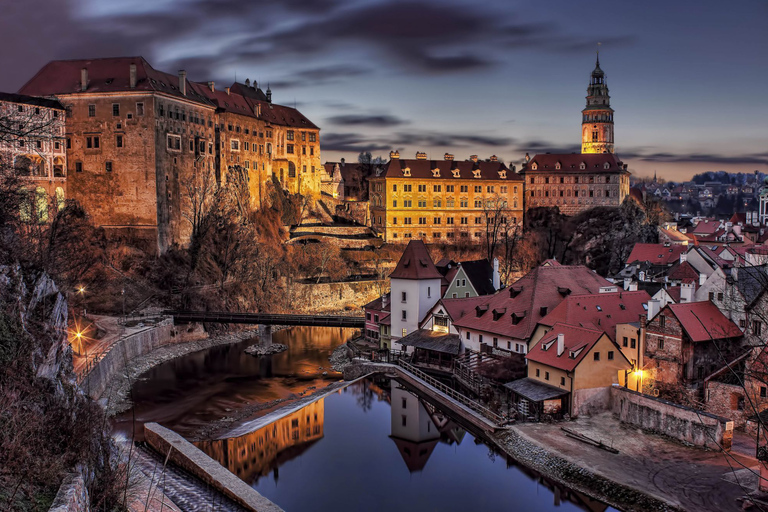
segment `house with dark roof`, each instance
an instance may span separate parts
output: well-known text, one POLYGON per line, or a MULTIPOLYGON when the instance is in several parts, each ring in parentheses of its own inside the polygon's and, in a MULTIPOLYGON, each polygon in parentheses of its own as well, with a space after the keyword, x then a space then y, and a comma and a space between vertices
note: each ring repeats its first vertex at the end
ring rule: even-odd
POLYGON ((428 160, 426 153, 418 152, 415 159, 401 159, 399 153, 392 151, 388 162, 369 179, 369 197, 372 229, 388 243, 406 242, 417 238, 432 242, 451 243, 483 240, 489 227, 512 234, 522 226, 523 184, 520 176, 494 156, 484 161, 474 155, 464 161, 455 160, 453 155, 446 154, 443 160, 428 160))
POLYGON ((464 298, 495 293, 500 287, 500 281, 498 265, 498 260, 494 259, 493 265, 486 259, 459 262, 447 261, 438 262, 437 267, 439 272, 445 276, 446 287, 443 293, 443 298, 464 298))
POLYGON ((609 393, 610 385, 620 383, 620 377, 624 378, 632 365, 613 340, 602 330, 581 327, 557 322, 551 328, 527 354, 528 368, 528 377, 504 385, 510 391, 519 414, 537 419, 546 414, 556 417, 565 413, 575 417, 582 413, 601 409, 609 393))
POLYGON ((649 319, 645 331, 645 363, 642 370, 648 373, 648 381, 677 385, 700 385, 705 377, 744 352, 745 346, 741 329, 724 315, 713 303, 706 301, 667 305, 649 319))

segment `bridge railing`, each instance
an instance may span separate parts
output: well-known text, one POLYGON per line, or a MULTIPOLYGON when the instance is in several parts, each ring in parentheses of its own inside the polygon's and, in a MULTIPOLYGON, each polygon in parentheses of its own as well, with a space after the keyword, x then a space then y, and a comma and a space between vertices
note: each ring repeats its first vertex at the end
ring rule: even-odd
POLYGON ((365 322, 364 316, 326 315, 307 315, 285 314, 253 313, 213 312, 187 311, 174 311, 170 310, 163 313, 172 316, 176 321, 199 322, 239 323, 285 325, 329 326, 344 327, 363 327, 365 322))
POLYGON ((502 425, 507 421, 504 417, 492 411, 486 407, 453 389, 410 364, 403 359, 399 359, 398 365, 433 387, 472 410, 483 416, 496 425, 502 425))

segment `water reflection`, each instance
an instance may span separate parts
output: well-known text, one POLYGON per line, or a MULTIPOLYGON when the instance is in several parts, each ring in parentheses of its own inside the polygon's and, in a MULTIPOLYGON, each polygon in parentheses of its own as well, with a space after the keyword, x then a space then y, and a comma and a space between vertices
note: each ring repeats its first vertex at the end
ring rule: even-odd
POLYGON ((274 470, 275 481, 279 478, 278 467, 293 458, 299 456, 315 442, 323 437, 324 413, 325 398, 322 398, 267 425, 245 435, 221 440, 207 441, 196 443, 198 447, 245 482, 254 484, 262 476, 266 476, 274 470))
POLYGON ((157 366, 141 376, 132 388, 132 399, 135 405, 134 409, 116 417, 113 423, 114 430, 130 434, 132 428, 140 440, 144 422, 155 421, 187 437, 212 422, 231 415, 243 407, 289 397, 295 394, 326 386, 329 382, 338 380, 340 375, 330 369, 328 360, 334 348, 348 340, 354 333, 353 329, 309 327, 295 327, 277 332, 273 336, 273 342, 286 344, 289 348, 284 353, 256 358, 243 352, 253 341, 218 347, 190 354, 157 366))

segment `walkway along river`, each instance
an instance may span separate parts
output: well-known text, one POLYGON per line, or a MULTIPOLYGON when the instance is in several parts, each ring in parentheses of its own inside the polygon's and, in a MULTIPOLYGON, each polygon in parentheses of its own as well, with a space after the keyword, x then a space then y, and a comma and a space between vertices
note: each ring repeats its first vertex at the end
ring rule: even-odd
MULTIPOLYGON (((198 443, 202 448, 238 476, 286 510, 519 510, 607 510, 606 506, 575 492, 553 485, 488 447, 480 437, 394 380, 379 378, 360 382, 321 399, 276 422, 249 431, 249 422, 239 425, 236 437, 198 443)), ((290 346, 287 352, 257 359, 242 352, 250 343, 213 348, 179 358, 148 371, 133 387, 137 431, 144 421, 154 421, 186 435, 256 402, 266 402, 322 387, 340 378, 329 369, 328 357, 334 348, 345 341, 353 332, 331 328, 293 328, 275 334, 275 341, 290 346)), ((115 429, 129 434, 134 414, 130 411, 115 419, 115 429)))

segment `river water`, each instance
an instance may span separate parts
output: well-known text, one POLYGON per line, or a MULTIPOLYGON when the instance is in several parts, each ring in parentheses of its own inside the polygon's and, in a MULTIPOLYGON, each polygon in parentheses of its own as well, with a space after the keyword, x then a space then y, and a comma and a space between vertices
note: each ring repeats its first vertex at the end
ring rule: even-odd
MULTIPOLYGON (((379 378, 357 382, 286 415, 277 421, 249 429, 260 421, 252 419, 240 425, 235 436, 197 443, 199 447, 247 483, 287 511, 540 511, 613 510, 578 493, 560 488, 493 451, 483 442, 481 433, 475 434, 395 380, 379 378)), ((156 421, 184 435, 245 405, 257 401, 270 401, 338 380, 340 376, 328 373, 328 358, 334 348, 352 334, 350 330, 323 328, 295 328, 275 334, 274 340, 290 347, 286 353, 256 359, 242 352, 249 343, 214 348, 166 363, 143 375, 133 388, 136 422, 156 421)), ((116 420, 115 430, 130 432, 133 415, 130 411, 116 420)))

